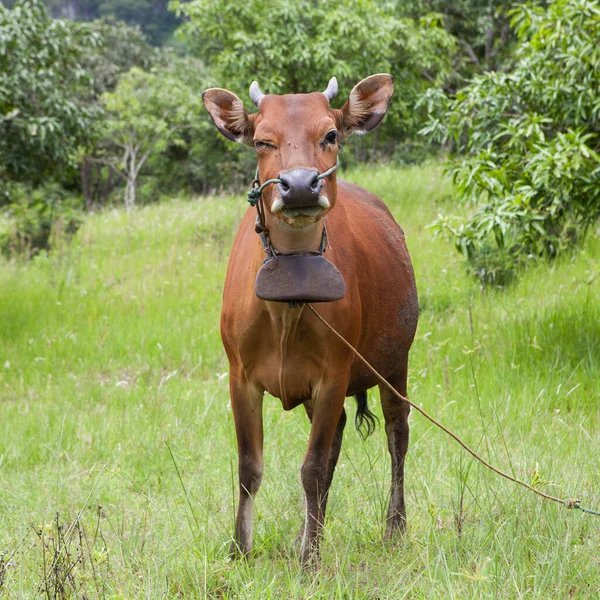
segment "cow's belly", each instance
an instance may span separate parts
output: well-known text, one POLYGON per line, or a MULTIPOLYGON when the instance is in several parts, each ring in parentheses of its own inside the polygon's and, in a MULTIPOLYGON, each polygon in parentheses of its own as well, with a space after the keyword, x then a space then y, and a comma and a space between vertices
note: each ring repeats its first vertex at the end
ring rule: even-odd
POLYGON ((266 392, 275 397, 280 399, 285 410, 293 409, 312 397, 314 387, 316 387, 315 371, 307 365, 289 360, 283 365, 278 361, 271 361, 269 366, 260 366, 252 373, 251 378, 264 388, 266 392))
MULTIPOLYGON (((296 327, 291 326, 289 335, 283 340, 280 326, 272 328, 270 324, 264 323, 251 329, 253 335, 248 335, 241 349, 241 358, 246 378, 272 395, 280 399, 285 410, 291 410, 307 400, 314 397, 317 390, 327 389, 331 383, 345 386, 345 395, 349 396, 373 387, 380 383, 358 358, 351 359, 336 343, 332 335, 323 331, 323 326, 317 323, 307 324, 305 319, 300 319, 296 327)), ((359 349, 365 358, 385 377, 391 375, 406 358, 413 334, 402 327, 390 327, 388 322, 387 326, 373 332, 359 349)))
MULTIPOLYGON (((392 306, 377 328, 373 323, 369 329, 370 335, 364 340, 358 349, 361 355, 386 379, 401 368, 406 368, 409 351, 413 341, 416 330, 418 317, 418 306, 416 292, 413 287, 397 306, 392 306)), ((379 380, 365 364, 357 358, 353 363, 348 391, 349 396, 369 389, 380 384, 379 380)))

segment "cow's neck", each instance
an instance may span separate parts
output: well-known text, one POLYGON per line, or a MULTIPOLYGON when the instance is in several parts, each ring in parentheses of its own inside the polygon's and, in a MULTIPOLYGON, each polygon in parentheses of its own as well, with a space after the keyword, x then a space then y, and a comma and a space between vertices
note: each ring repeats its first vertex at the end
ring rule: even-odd
POLYGON ((322 244, 323 236, 324 220, 322 219, 303 228, 295 228, 283 223, 277 219, 270 219, 267 224, 268 228, 270 241, 272 246, 278 254, 290 254, 308 252, 318 252, 322 244))

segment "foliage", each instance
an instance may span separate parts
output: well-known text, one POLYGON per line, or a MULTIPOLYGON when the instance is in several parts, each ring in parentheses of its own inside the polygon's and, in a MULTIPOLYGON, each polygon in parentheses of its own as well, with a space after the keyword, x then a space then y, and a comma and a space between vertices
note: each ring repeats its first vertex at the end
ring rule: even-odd
POLYGON ((146 37, 139 26, 130 26, 123 22, 109 17, 92 21, 89 25, 90 29, 96 34, 101 41, 99 45, 88 49, 82 58, 83 67, 89 72, 93 80, 93 91, 94 99, 99 99, 102 93, 114 90, 120 77, 134 66, 147 71, 160 60, 160 53, 150 45, 146 37))
POLYGON ((237 191, 248 185, 252 178, 256 165, 255 155, 239 144, 232 145, 223 137, 215 134, 214 127, 201 104, 201 91, 219 85, 203 62, 190 56, 180 57, 170 55, 161 69, 161 76, 168 80, 174 79, 179 81, 190 90, 190 100, 199 107, 191 116, 185 127, 180 129, 177 144, 170 143, 164 152, 151 155, 148 161, 148 170, 140 194, 144 194, 145 200, 154 200, 161 195, 179 192, 208 194, 218 190, 237 191))
POLYGON ((585 235, 587 228, 600 217, 600 53, 600 4, 592 0, 555 0, 546 10, 534 5, 521 6, 512 13, 512 23, 519 40, 514 71, 507 73, 491 73, 475 78, 472 83, 452 98, 429 94, 432 120, 424 132, 439 137, 451 138, 456 146, 448 167, 454 178, 458 199, 483 203, 481 209, 466 222, 457 226, 451 219, 439 219, 437 226, 451 231, 460 250, 473 260, 479 248, 492 238, 499 249, 513 255, 544 255, 552 257, 585 235))
POLYGON ((397 10, 401 14, 417 18, 430 12, 438 13, 443 16, 444 28, 457 39, 457 54, 455 58, 453 86, 464 85, 466 79, 475 73, 487 70, 497 70, 510 60, 514 39, 511 35, 507 13, 515 3, 511 0, 397 0, 397 10))
POLYGON ((13 179, 38 184, 48 176, 54 176, 75 166, 79 148, 88 141, 88 134, 98 111, 83 100, 90 85, 89 75, 83 68, 81 62, 82 53, 100 43, 98 37, 87 26, 69 21, 51 18, 41 0, 19 0, 10 11, 0 4, 0 186, 3 179, 13 179))
POLYGON ((130 25, 139 25, 144 32, 154 44, 159 45, 168 42, 178 23, 176 17, 167 10, 167 3, 163 0, 97 0, 96 4, 98 16, 111 16, 130 25))
POLYGON ((246 100, 248 86, 255 78, 266 93, 297 93, 325 89, 329 78, 335 74, 341 87, 338 102, 344 102, 351 89, 361 79, 376 72, 390 72, 395 78, 397 91, 378 140, 400 141, 415 132, 421 122, 414 110, 417 96, 430 86, 442 84, 450 70, 450 56, 454 49, 454 39, 446 33, 435 15, 430 15, 418 21, 408 18, 398 18, 392 7, 372 0, 340 0, 336 2, 305 0, 292 3, 287 1, 237 0, 223 4, 205 0, 196 0, 186 3, 175 0, 170 5, 179 14, 189 18, 180 31, 193 52, 207 62, 218 85, 230 89, 246 100))
POLYGON ((51 183, 36 188, 20 183, 10 183, 0 198, 0 252, 7 256, 18 255, 31 256, 42 250, 47 250, 64 240, 70 240, 82 223, 82 215, 78 199, 57 183, 51 183))
POLYGON ((147 72, 134 67, 120 79, 114 92, 107 92, 102 97, 108 112, 101 144, 104 151, 101 161, 107 164, 126 181, 125 204, 128 210, 135 204, 137 179, 142 168, 151 155, 166 151, 169 146, 185 146, 185 141, 182 137, 182 132, 194 121, 201 109, 199 96, 179 78, 172 76, 166 71, 147 72))
MULTIPOLYGON (((82 57, 82 65, 93 77, 93 87, 86 91, 86 100, 96 106, 99 112, 104 113, 104 106, 101 100, 101 95, 106 92, 112 92, 116 87, 118 80, 133 67, 147 70, 161 63, 166 57, 166 53, 153 48, 138 26, 132 27, 111 17, 92 21, 89 27, 101 38, 101 44, 86 51, 82 57)), ((90 134, 90 142, 80 161, 80 185, 88 210, 106 204, 108 198, 118 183, 117 179, 109 169, 95 160, 103 129, 103 119, 99 119, 94 122, 94 127, 90 134)))

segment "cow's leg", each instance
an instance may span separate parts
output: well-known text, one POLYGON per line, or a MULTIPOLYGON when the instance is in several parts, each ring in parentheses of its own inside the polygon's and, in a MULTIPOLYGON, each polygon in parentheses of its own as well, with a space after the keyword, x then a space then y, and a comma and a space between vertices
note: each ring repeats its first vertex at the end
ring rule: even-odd
MULTIPOLYGON (((338 423, 332 443, 327 467, 326 490, 326 495, 324 499, 326 503, 330 487, 341 449, 343 434, 347 419, 345 409, 343 409, 340 417, 338 423)), ((305 402, 304 405, 307 415, 311 423, 313 418, 313 405, 312 399, 305 402)), ((306 527, 306 523, 304 523, 296 538, 298 542, 302 541, 306 527)))
POLYGON ((321 390, 313 402, 312 423, 308 446, 301 470, 301 476, 306 498, 306 516, 301 548, 302 561, 305 566, 318 560, 320 535, 323 527, 327 500, 333 474, 333 468, 337 460, 345 420, 342 416, 346 387, 338 384, 321 390), (335 437, 339 437, 339 444, 333 444, 335 437))
POLYGON ((263 471, 263 441, 262 400, 264 391, 251 385, 242 377, 238 378, 232 377, 230 384, 231 402, 236 431, 238 448, 239 497, 234 539, 230 547, 230 555, 247 555, 252 547, 253 513, 253 503, 261 482, 263 471))
MULTIPOLYGON (((386 525, 386 537, 390 537, 397 531, 403 532, 406 527, 406 512, 404 496, 404 464, 409 441, 409 429, 408 418, 410 410, 410 406, 396 396, 385 386, 379 385, 388 443, 388 449, 391 456, 392 467, 391 472, 391 490, 386 525)), ((407 367, 407 358, 399 369, 391 376, 387 380, 399 393, 406 397, 407 367)))

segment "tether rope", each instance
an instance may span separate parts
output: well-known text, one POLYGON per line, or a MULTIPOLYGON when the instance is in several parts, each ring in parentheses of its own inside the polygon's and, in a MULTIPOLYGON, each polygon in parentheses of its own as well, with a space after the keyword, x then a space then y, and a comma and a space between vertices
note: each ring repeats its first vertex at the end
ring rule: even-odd
POLYGON ((397 397, 406 402, 413 408, 419 412, 427 419, 451 437, 471 455, 485 466, 497 474, 506 479, 522 486, 545 499, 550 500, 563 505, 570 509, 576 509, 595 516, 600 516, 600 512, 581 507, 578 499, 562 499, 545 493, 536 489, 531 485, 508 474, 493 466, 480 456, 455 434, 450 430, 428 414, 428 413, 401 394, 382 376, 376 370, 355 348, 322 317, 310 303, 305 303, 308 307, 323 324, 349 349, 354 353, 376 377, 381 383, 385 386, 397 397))

